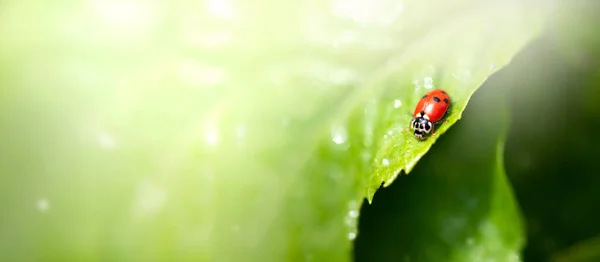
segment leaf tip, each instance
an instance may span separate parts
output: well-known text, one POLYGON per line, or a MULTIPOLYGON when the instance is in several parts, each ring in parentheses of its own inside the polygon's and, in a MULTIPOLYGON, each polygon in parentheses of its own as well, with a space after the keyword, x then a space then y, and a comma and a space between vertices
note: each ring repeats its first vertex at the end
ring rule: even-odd
POLYGON ((366 197, 368 201, 369 205, 372 204, 374 197, 375 194, 377 190, 377 188, 375 189, 374 190, 372 186, 370 186, 367 188, 367 192, 366 197))

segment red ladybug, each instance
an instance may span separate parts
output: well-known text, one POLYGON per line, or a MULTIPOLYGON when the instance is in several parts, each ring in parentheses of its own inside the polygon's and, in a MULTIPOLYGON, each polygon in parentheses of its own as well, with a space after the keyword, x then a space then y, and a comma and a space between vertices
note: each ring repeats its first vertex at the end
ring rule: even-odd
POLYGON ((446 92, 440 89, 436 89, 428 92, 420 99, 413 114, 413 118, 410 125, 413 130, 414 128, 414 136, 419 140, 423 140, 426 134, 433 132, 434 126, 436 124, 444 117, 450 105, 450 97, 446 92))

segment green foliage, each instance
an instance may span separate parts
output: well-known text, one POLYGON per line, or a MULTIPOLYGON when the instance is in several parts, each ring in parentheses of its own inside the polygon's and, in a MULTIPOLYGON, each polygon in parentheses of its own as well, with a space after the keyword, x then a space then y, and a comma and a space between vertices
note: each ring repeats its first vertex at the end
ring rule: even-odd
MULTIPOLYGON (((106 260, 283 261, 288 260, 349 261, 352 241, 357 236, 356 221, 364 197, 370 200, 383 181, 388 186, 402 170, 410 172, 441 135, 460 119, 470 97, 489 75, 505 65, 538 31, 545 10, 515 2, 445 1, 383 1, 374 6, 358 0, 350 9, 345 1, 271 2, 257 5, 209 0, 206 7, 194 2, 95 1, 90 3, 9 1, 2 4, 0 27, 0 37, 0 113, 0 156, 1 256, 10 260, 106 260), (431 87, 443 88, 453 97, 452 111, 435 136, 421 143, 405 132, 417 99, 431 87)), ((479 214, 473 219, 488 219, 509 235, 486 235, 485 229, 459 233, 486 244, 503 243, 496 258, 517 252, 521 245, 519 223, 508 225, 495 221, 517 217, 498 160, 501 134, 486 128, 482 146, 481 180, 490 182, 495 194, 473 193, 490 201, 490 214, 479 214)), ((462 163, 449 158, 443 168, 467 181, 462 163)), ((433 231, 443 213, 429 219, 433 231)), ((470 247, 458 247, 458 253, 474 254, 470 247)))
POLYGON ((356 243, 356 257, 358 261, 445 261, 520 261, 520 251, 525 243, 524 234, 520 213, 504 170, 504 146, 508 122, 508 109, 504 89, 497 86, 484 85, 473 97, 471 102, 464 114, 465 119, 458 123, 444 136, 440 138, 434 149, 423 158, 410 176, 402 177, 389 189, 384 191, 372 207, 364 207, 360 222, 361 236, 356 243))
MULTIPOLYGON (((433 25, 425 39, 415 41, 414 48, 402 52, 395 62, 385 68, 385 73, 368 86, 372 91, 371 102, 364 107, 364 121, 362 125, 367 135, 374 134, 373 138, 367 137, 363 143, 376 145, 376 153, 372 164, 373 168, 368 182, 367 197, 370 203, 376 191, 382 185, 387 188, 404 170, 407 174, 435 142, 450 126, 460 119, 471 95, 491 74, 508 63, 511 57, 536 31, 540 21, 535 19, 535 14, 523 20, 509 18, 504 12, 498 12, 492 6, 485 6, 481 10, 464 13, 460 18, 449 15, 448 23, 433 25), (427 91, 427 86, 441 88, 450 93, 452 100, 452 107, 447 117, 448 122, 436 128, 436 135, 420 143, 408 132, 401 132, 406 129, 417 101, 427 91), (472 36, 478 36, 476 41, 472 36), (517 26, 521 30, 514 30, 517 26)), ((517 9, 518 14, 526 9, 517 9)))
MULTIPOLYGON (((485 154, 473 156, 472 147, 481 144, 481 135, 466 132, 474 121, 485 130, 494 123, 486 122, 498 118, 486 103, 494 102, 486 93, 503 89, 510 94, 508 101, 511 114, 510 129, 506 141, 505 167, 517 200, 523 213, 527 244, 520 257, 524 261, 599 261, 600 207, 597 203, 600 199, 600 179, 597 162, 600 145, 596 130, 600 129, 599 46, 595 44, 600 38, 599 31, 590 26, 598 23, 599 6, 595 2, 576 1, 562 4, 541 37, 531 43, 505 68, 490 78, 472 98, 462 120, 447 133, 418 164, 410 176, 400 177, 396 183, 378 195, 373 206, 365 206, 361 212, 360 229, 361 234, 356 243, 358 260, 396 261, 404 259, 408 261, 448 260, 455 257, 453 253, 466 243, 476 243, 459 238, 460 234, 454 234, 455 242, 445 243, 441 233, 456 224, 464 225, 462 233, 475 231, 482 213, 472 212, 467 223, 451 223, 456 216, 443 215, 435 216, 438 212, 452 210, 460 216, 461 204, 467 201, 461 192, 466 188, 476 192, 484 186, 484 191, 490 187, 471 179, 479 180, 481 173, 475 172, 485 154), (450 173, 459 163, 474 166, 460 176, 442 176, 440 168, 443 163, 450 173), (462 135, 471 136, 469 141, 459 141, 462 135), (449 222, 439 227, 433 226, 444 220, 449 222), (490 116, 482 120, 478 117, 480 113, 490 116), (447 168, 448 159, 457 159, 447 168), (430 252, 418 252, 430 247, 430 252), (416 241, 427 238, 427 243, 416 241), (454 177, 468 179, 455 181, 454 177), (434 254, 428 258, 422 254, 434 254), (438 259, 445 254, 448 258, 438 259)), ((498 220, 504 229, 517 228, 510 223, 521 224, 511 218, 507 208, 502 212, 508 216, 498 220)), ((486 199, 483 193, 473 199, 486 199)), ((479 261, 484 259, 465 259, 462 261, 479 261)), ((473 245, 473 251, 484 246, 473 245)), ((489 209, 493 212, 502 209, 489 209)))
POLYGON ((553 255, 550 261, 555 262, 568 262, 566 261, 575 262, 591 262, 600 260, 600 238, 596 236, 595 238, 588 240, 583 241, 565 250, 559 252, 553 255))

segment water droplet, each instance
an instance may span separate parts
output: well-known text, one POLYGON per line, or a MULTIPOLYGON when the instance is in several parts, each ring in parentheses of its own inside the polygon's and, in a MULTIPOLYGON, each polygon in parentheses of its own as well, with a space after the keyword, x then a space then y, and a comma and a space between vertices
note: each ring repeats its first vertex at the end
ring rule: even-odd
POLYGON ((102 132, 97 135, 97 143, 99 147, 105 150, 107 150, 114 149, 116 145, 114 138, 109 134, 104 132, 102 132))
POLYGON ((340 125, 334 125, 331 127, 331 131, 332 141, 336 144, 342 144, 346 142, 348 138, 348 134, 346 128, 340 125))
POLYGON ((385 157, 382 161, 382 165, 384 166, 388 166, 390 164, 388 159, 386 158, 385 157))
POLYGON ((402 102, 400 100, 396 99, 394 102, 394 108, 398 108, 402 106, 402 102))
POLYGON ((348 238, 352 241, 355 237, 356 239, 357 225, 357 217, 359 216, 358 203, 357 201, 353 200, 348 202, 348 212, 344 218, 345 224, 348 230, 348 238))
POLYGON ((416 89, 419 89, 421 86, 421 81, 417 79, 418 80, 413 80, 412 83, 416 89))
POLYGON ((491 63, 489 67, 489 70, 491 70, 495 69, 495 64, 493 63, 491 63))
POLYGON ((348 202, 348 206, 349 210, 347 216, 346 223, 350 226, 355 225, 356 219, 357 218, 359 214, 357 201, 353 201, 355 200, 348 202))
POLYGON ((41 212, 44 213, 48 211, 50 207, 50 203, 48 199, 44 198, 42 198, 38 200, 36 204, 36 208, 41 212))
POLYGON ((357 234, 354 232, 349 232, 348 234, 348 238, 349 240, 353 240, 355 239, 357 234))
POLYGON ((424 80, 424 88, 429 89, 430 89, 434 87, 433 83, 433 79, 430 77, 425 77, 424 80))

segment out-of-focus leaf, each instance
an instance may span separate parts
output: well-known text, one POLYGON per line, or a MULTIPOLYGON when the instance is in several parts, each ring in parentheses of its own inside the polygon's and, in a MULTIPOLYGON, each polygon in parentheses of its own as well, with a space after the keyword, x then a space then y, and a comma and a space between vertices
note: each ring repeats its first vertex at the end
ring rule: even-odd
POLYGON ((600 260, 600 237, 594 237, 596 238, 586 240, 579 243, 565 250, 560 251, 553 255, 551 261, 554 262, 592 262, 600 260))
POLYGON ((440 135, 458 120, 471 94, 490 74, 507 63, 513 54, 536 33, 544 11, 538 7, 515 2, 447 1, 272 1, 251 4, 240 1, 64 1, 49 2, 33 1, 4 1, 0 13, 0 77, 1 179, 0 255, 14 261, 44 258, 60 260, 159 260, 264 261, 303 260, 343 261, 349 259, 351 242, 356 236, 356 220, 360 204, 366 195, 370 200, 383 180, 388 186, 402 169, 409 171, 440 135), (455 103, 447 121, 437 131, 437 135, 422 143, 400 131, 407 127, 417 99, 433 87, 447 90, 455 103))
POLYGON ((600 45, 596 44, 600 38, 600 32, 589 26, 600 23, 600 5, 591 1, 559 1, 558 11, 540 39, 529 44, 505 70, 504 85, 511 88, 512 120, 506 150, 506 168, 527 223, 527 246, 523 253, 523 261, 551 261, 553 254, 560 253, 567 255, 570 247, 578 251, 577 245, 600 234, 600 207, 597 203, 600 199, 600 178, 597 164, 600 153, 600 144, 597 138, 600 127, 600 45))
POLYGON ((520 254, 525 242, 520 212, 504 170, 503 155, 508 116, 508 109, 502 85, 485 84, 473 97, 472 101, 465 112, 465 119, 453 127, 416 166, 413 175, 400 178, 396 184, 382 192, 373 205, 363 207, 361 211, 360 224, 361 235, 357 240, 355 253, 358 261, 520 261, 520 254))

